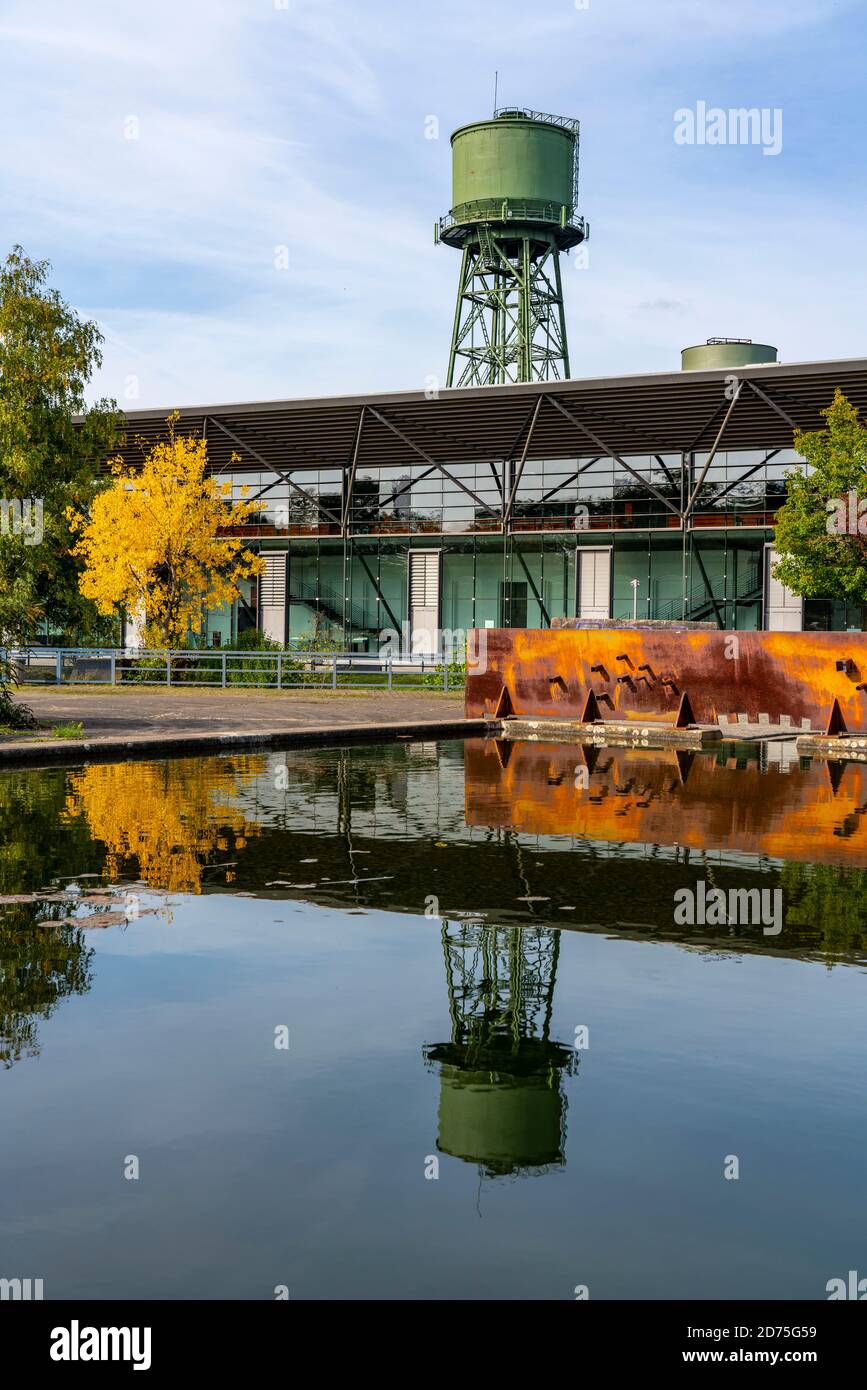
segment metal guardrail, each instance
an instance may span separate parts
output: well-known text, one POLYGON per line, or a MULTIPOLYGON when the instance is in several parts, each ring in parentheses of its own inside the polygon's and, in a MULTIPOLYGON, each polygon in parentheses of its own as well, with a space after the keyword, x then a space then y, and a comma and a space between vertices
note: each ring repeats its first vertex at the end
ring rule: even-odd
POLYGON ((252 687, 263 689, 425 689, 446 691, 464 687, 463 667, 437 654, 400 655, 351 652, 265 651, 110 648, 56 648, 36 647, 0 648, 0 661, 6 671, 11 668, 20 684, 28 685, 144 686, 225 688, 252 687))

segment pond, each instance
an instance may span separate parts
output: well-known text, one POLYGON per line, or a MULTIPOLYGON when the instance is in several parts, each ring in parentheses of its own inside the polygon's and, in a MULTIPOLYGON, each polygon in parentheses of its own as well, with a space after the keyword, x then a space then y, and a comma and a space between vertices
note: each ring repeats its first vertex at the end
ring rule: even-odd
POLYGON ((861 1230, 867 1046, 867 766, 801 759, 787 743, 696 753, 471 739, 0 772, 0 1278, 42 1279, 46 1298, 548 1299, 815 1298, 866 1258, 861 1230))

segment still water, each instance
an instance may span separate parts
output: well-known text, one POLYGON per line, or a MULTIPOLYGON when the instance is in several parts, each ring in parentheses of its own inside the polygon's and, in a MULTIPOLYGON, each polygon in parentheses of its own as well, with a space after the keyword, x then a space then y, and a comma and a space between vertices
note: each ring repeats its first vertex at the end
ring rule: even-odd
POLYGON ((0 1278, 43 1278, 46 1298, 272 1298, 281 1287, 293 1298, 572 1299, 580 1285, 594 1298, 825 1298, 827 1280, 867 1266, 863 1187, 866 1129, 867 767, 797 759, 791 744, 699 754, 468 740, 0 773, 0 1278), (778 930, 727 909, 721 920, 675 921, 677 894, 702 902, 713 891, 760 890, 778 910, 778 930))

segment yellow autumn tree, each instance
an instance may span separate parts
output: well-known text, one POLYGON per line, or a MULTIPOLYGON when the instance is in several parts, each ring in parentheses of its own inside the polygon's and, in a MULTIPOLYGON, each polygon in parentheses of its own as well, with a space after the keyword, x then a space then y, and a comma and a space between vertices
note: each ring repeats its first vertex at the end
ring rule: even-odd
POLYGON ((220 532, 241 525, 258 509, 256 502, 231 501, 231 484, 207 475, 207 441, 176 433, 176 413, 168 418, 168 437, 150 446, 141 467, 127 466, 121 458, 111 460, 113 484, 95 498, 87 517, 71 509, 67 513, 71 527, 79 537, 73 552, 85 563, 79 582, 82 595, 93 600, 100 613, 110 615, 120 610, 143 614, 145 645, 153 647, 183 646, 188 634, 201 632, 205 610, 218 608, 238 597, 242 581, 262 573, 264 561, 249 549, 242 538, 220 532))

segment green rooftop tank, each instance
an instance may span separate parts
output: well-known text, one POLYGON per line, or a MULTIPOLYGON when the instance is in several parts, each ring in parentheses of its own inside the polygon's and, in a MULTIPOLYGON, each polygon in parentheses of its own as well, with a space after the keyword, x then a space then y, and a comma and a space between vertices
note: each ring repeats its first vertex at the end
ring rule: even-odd
POLYGON ((703 344, 682 349, 682 370, 728 370, 751 365, 777 362, 777 349, 769 345, 756 343, 746 339, 710 338, 703 344))
POLYGON ((452 208, 438 226, 438 238, 463 253, 448 372, 448 386, 568 378, 569 368, 559 256, 587 239, 589 230, 577 211, 579 121, 516 108, 502 108, 492 118, 461 127, 452 134, 452 208))

